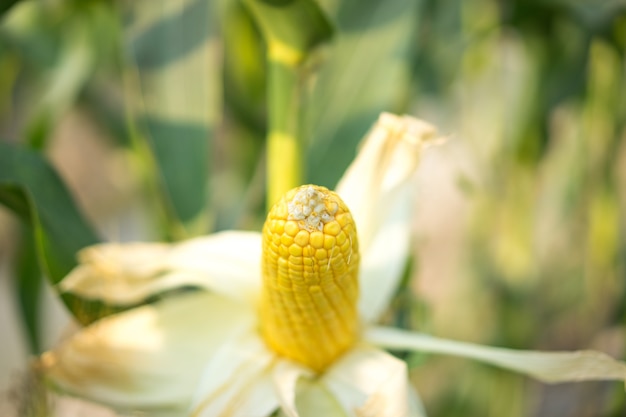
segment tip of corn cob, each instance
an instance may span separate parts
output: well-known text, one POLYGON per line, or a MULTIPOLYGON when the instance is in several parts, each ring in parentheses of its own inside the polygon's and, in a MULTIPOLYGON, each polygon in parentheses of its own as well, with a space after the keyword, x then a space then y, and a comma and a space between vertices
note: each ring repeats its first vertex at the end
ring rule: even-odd
POLYGON ((339 208, 339 204, 325 188, 309 185, 295 189, 295 194, 287 204, 288 220, 295 220, 301 228, 310 231, 322 231, 325 224, 335 220, 334 216, 337 212, 339 208))

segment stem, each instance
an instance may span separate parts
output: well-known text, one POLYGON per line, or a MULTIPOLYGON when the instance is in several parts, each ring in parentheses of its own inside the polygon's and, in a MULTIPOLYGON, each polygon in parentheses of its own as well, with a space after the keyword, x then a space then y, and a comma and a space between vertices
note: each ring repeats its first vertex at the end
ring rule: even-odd
POLYGON ((301 89, 299 65, 295 62, 277 58, 270 47, 270 52, 268 62, 268 95, 269 129, 267 145, 267 205, 268 209, 288 190, 301 184, 302 178, 303 150, 299 127, 301 108, 301 89))
POLYGON ((301 130, 299 125, 303 111, 301 101, 303 90, 302 78, 307 75, 303 64, 314 49, 331 38, 333 31, 331 23, 315 0, 293 0, 277 2, 265 0, 244 0, 266 42, 268 54, 268 91, 269 133, 267 143, 267 207, 272 206, 286 191, 301 184, 303 159, 301 130))

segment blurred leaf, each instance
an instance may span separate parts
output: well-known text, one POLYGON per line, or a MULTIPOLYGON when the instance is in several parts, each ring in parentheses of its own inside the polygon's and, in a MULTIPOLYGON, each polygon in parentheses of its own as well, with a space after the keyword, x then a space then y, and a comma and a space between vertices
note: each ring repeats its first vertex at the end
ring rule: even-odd
POLYGON ((572 12, 576 15, 578 21, 583 23, 589 30, 602 31, 609 27, 612 20, 618 15, 626 11, 626 0, 561 0, 556 3, 562 3, 572 12))
POLYGON ((50 73, 46 88, 38 104, 36 114, 27 134, 29 144, 35 148, 43 148, 51 130, 70 105, 76 100, 81 89, 88 79, 92 69, 94 56, 92 46, 83 32, 84 27, 72 25, 68 25, 67 32, 68 36, 58 63, 50 73))
POLYGON ((267 92, 266 83, 267 72, 266 68, 265 49, 262 38, 247 8, 240 1, 230 1, 225 11, 223 30, 224 52, 224 66, 223 70, 225 103, 238 122, 251 128, 258 132, 260 137, 264 137, 266 128, 266 96, 267 92))
MULTIPOLYGON (((130 47, 137 64, 141 70, 156 70, 182 58, 203 45, 210 33, 210 25, 207 25, 207 21, 210 17, 210 2, 206 0, 184 1, 185 5, 176 9, 172 8, 167 10, 163 17, 155 21, 131 40, 130 47)), ((136 13, 145 13, 146 6, 144 1, 144 5, 137 6, 136 13)))
MULTIPOLYGON (((431 324, 426 321, 429 316, 428 306, 411 287, 414 279, 417 279, 416 273, 418 269, 418 258, 411 254, 406 260, 404 269, 402 279, 390 304, 384 322, 394 327, 413 331, 415 330, 428 333, 430 330, 431 324)), ((430 355, 426 353, 418 352, 411 352, 407 350, 392 350, 389 352, 406 362, 409 369, 412 369, 422 365, 430 355)))
POLYGON ((53 7, 49 4, 44 4, 38 1, 29 0, 20 2, 5 14, 0 22, 0 40, 12 49, 18 52, 26 65, 31 65, 38 68, 48 68, 54 65, 61 46, 62 34, 54 27, 63 17, 63 10, 58 7, 53 7))
POLYGON ((111 8, 102 2, 84 2, 77 4, 70 2, 52 2, 24 1, 12 9, 0 25, 0 40, 15 57, 18 64, 20 75, 14 82, 12 99, 20 106, 27 117, 17 123, 24 123, 25 127, 18 126, 19 131, 24 130, 26 139, 31 147, 43 148, 51 132, 68 109, 73 106, 86 85, 91 81, 96 71, 112 70, 121 55, 119 45, 119 24, 111 8))
POLYGON ((162 175, 161 181, 169 197, 168 201, 172 203, 172 209, 177 217, 184 223, 193 221, 204 208, 206 203, 206 180, 208 176, 207 167, 207 160, 209 153, 208 133, 207 127, 199 124, 186 123, 155 118, 147 118, 144 123, 150 133, 148 139, 162 175))
MULTIPOLYGON (((0 203, 4 204, 32 226, 38 258, 42 269, 52 284, 58 283, 76 264, 76 253, 83 247, 97 243, 99 239, 78 210, 61 179, 53 168, 40 154, 21 147, 0 143, 0 203)), ((101 316, 111 312, 100 305, 79 300, 75 297, 65 296, 64 300, 76 317, 83 323, 88 323, 101 316)))
MULTIPOLYGON (((468 3, 458 0, 454 0, 444 3, 433 0, 422 2, 418 7, 418 21, 416 29, 416 41, 413 47, 412 71, 416 80, 418 89, 417 93, 425 93, 442 94, 454 80, 458 74, 464 55, 464 50, 467 44, 463 31, 463 5, 468 3)), ((470 8, 476 14, 484 14, 484 7, 470 8)))
POLYGON ((132 3, 131 18, 126 30, 137 72, 132 87, 133 115, 148 146, 154 162, 152 175, 156 181, 165 215, 166 238, 181 239, 191 236, 206 233, 208 228, 207 201, 210 143, 220 112, 221 90, 221 69, 213 63, 219 51, 212 26, 211 2, 196 0, 163 4, 159 2, 141 1, 132 3))
POLYGON ((4 1, 0 2, 0 14, 4 13, 16 4, 20 0, 2 0, 4 1))
POLYGON ((400 112, 409 79, 410 51, 419 2, 415 0, 391 0, 383 2, 367 0, 333 2, 329 12, 335 23, 337 31, 334 41, 326 51, 327 55, 311 94, 303 131, 314 133, 307 154, 308 173, 305 177, 307 182, 333 187, 355 154, 358 143, 382 111, 400 112))
POLYGON ((333 27, 324 12, 314 0, 273 1, 253 0, 244 0, 257 22, 270 50, 270 57, 273 53, 272 49, 276 48, 275 54, 289 54, 298 61, 305 59, 310 52, 318 45, 330 39, 333 33, 333 27))
POLYGON ((39 334, 39 318, 40 310, 39 305, 41 296, 42 278, 42 274, 38 264, 35 243, 31 232, 27 230, 21 234, 21 239, 17 262, 15 266, 17 282, 16 287, 20 311, 28 339, 30 350, 33 354, 39 354, 41 348, 39 334))
POLYGON ((43 257, 44 269, 54 284, 61 280, 72 268, 76 264, 75 255, 78 250, 88 245, 96 243, 98 239, 76 208, 70 195, 55 170, 37 153, 20 147, 0 143, 0 200, 19 215, 34 224, 40 253, 43 257))

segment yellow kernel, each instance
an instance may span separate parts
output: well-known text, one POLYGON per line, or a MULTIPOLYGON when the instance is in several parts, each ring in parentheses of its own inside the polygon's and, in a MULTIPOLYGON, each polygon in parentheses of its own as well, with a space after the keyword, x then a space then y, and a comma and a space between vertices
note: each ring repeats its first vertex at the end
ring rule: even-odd
POLYGON ((292 265, 301 266, 303 263, 302 258, 299 256, 290 256, 289 259, 289 263, 292 265))
POLYGON ((301 274, 304 269, 304 267, 302 264, 298 265, 292 264, 290 262, 290 272, 294 272, 294 274, 291 274, 291 279, 294 279, 295 276, 296 278, 298 274, 301 274))
POLYGON ((333 255, 331 259, 331 264, 334 269, 338 269, 343 268, 345 267, 345 263, 342 257, 333 255))
POLYGON ((321 260, 326 259, 327 257, 327 251, 323 249, 317 249, 315 253, 315 255, 316 259, 321 260))
POLYGON ((297 257, 302 256, 302 252, 303 250, 301 246, 296 245, 293 245, 289 246, 289 253, 293 256, 297 257))
POLYGON ((352 217, 349 212, 346 212, 336 215, 336 219, 340 226, 343 227, 353 222, 352 217))
POLYGON ((314 232, 310 234, 310 243, 314 248, 319 249, 323 247, 324 247, 324 243, 325 239, 324 234, 321 232, 314 232))
POLYGON ((305 230, 300 230, 296 235, 294 238, 295 243, 301 247, 304 247, 308 245, 309 241, 309 233, 305 230))
POLYGON ((294 286, 294 290, 298 289, 299 290, 303 289, 301 288, 306 288, 304 283, 303 266, 298 266, 301 268, 297 271, 293 270, 295 272, 289 277, 292 281, 294 286))
POLYGON ((332 249, 335 245, 336 241, 334 236, 326 235, 324 237, 324 249, 328 250, 332 249))
POLYGON ((272 242, 268 246, 270 250, 270 253, 277 253, 278 251, 279 245, 276 244, 272 242))
POLYGON ((278 282, 278 286, 287 289, 291 290, 291 282, 289 278, 287 277, 279 277, 278 282))
POLYGON ((279 276, 283 276, 287 277, 289 273, 289 269, 285 264, 284 268, 281 264, 277 270, 278 277, 279 276))
POLYGON ((319 277, 317 273, 313 271, 306 271, 305 269, 304 274, 304 278, 306 283, 310 285, 319 283, 319 277))
POLYGON ((286 206, 281 204, 277 204, 279 205, 274 206, 274 211, 273 209, 272 217, 282 219, 286 219, 288 215, 288 211, 286 206))
POLYGON ((280 239, 281 244, 286 245, 284 246, 289 246, 293 244, 293 237, 289 236, 290 235, 283 234, 280 239))
POLYGON ((300 230, 299 226, 298 225, 295 221, 287 221, 284 226, 284 231, 290 236, 296 236, 296 235, 300 230))
POLYGON ((324 225, 324 232, 325 234, 329 234, 335 236, 341 231, 341 227, 339 223, 335 221, 333 221, 324 225))
POLYGON ((280 246, 278 251, 281 257, 280 259, 285 258, 286 258, 289 256, 289 252, 287 248, 284 246, 280 246))
POLYGON ((347 238, 346 234, 342 231, 336 237, 336 241, 337 245, 341 246, 342 245, 346 242, 347 238))
POLYGON ((338 206, 337 202, 333 201, 328 201, 326 204, 326 209, 329 213, 330 215, 334 215, 338 210, 339 206, 338 206))
POLYGON ((282 220, 275 220, 275 219, 270 222, 270 229, 272 233, 280 235, 284 233, 283 232, 285 228, 285 222, 282 220))

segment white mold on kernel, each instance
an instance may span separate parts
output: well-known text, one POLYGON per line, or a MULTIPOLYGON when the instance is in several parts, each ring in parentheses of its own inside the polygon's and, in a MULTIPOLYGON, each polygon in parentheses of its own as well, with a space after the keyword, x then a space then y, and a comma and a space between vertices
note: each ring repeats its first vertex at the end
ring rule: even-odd
POLYGON ((325 224, 333 220, 338 208, 337 202, 329 199, 329 194, 313 186, 308 186, 300 189, 288 204, 288 220, 293 220, 297 221, 300 227, 312 231, 322 231, 325 224))

